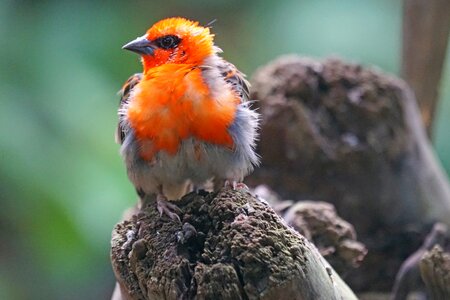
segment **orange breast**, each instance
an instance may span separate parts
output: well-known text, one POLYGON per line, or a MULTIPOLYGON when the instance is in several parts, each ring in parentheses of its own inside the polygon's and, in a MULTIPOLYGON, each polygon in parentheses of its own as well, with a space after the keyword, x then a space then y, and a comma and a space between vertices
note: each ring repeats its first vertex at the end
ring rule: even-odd
POLYGON ((142 81, 136 86, 136 90, 128 110, 128 118, 131 126, 134 130, 137 138, 141 145, 141 157, 147 160, 151 160, 157 151, 165 151, 173 156, 177 152, 183 139, 193 137, 206 142, 232 148, 234 143, 227 130, 233 121, 239 99, 230 89, 226 89, 213 99, 210 90, 203 80, 200 70, 190 65, 167 64, 152 69, 146 73, 142 81))

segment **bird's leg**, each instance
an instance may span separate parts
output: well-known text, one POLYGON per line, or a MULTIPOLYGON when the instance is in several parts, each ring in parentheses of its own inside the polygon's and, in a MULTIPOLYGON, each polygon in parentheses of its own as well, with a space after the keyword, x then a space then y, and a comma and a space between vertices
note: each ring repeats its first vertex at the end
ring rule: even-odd
POLYGON ((181 223, 181 218, 180 220, 179 214, 182 212, 180 208, 174 204, 169 202, 167 198, 162 192, 162 187, 159 187, 159 192, 156 197, 157 206, 157 210, 159 211, 161 217, 165 213, 170 219, 175 220, 176 220, 181 223))
POLYGON ((230 188, 230 187, 234 190, 240 189, 251 196, 256 197, 256 195, 251 191, 247 185, 242 182, 238 182, 235 180, 225 180, 224 187, 226 188, 230 188))
POLYGON ((226 180, 224 184, 225 189, 226 188, 230 188, 230 187, 234 190, 236 190, 237 184, 237 182, 233 180, 226 180))

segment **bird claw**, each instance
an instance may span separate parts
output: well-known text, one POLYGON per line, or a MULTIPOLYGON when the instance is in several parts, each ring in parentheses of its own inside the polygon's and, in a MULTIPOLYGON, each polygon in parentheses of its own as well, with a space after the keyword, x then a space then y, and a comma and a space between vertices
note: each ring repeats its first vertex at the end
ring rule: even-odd
POLYGON ((241 182, 232 181, 228 180, 226 180, 224 186, 227 187, 231 187, 233 190, 242 189, 249 191, 249 189, 247 185, 241 182))
POLYGON ((169 202, 168 201, 166 197, 162 195, 158 195, 157 198, 157 209, 160 214, 161 218, 165 213, 171 220, 176 220, 181 223, 181 220, 179 214, 182 212, 180 208, 174 204, 169 202))
POLYGON ((236 183, 236 188, 241 189, 247 190, 248 191, 250 190, 248 186, 245 184, 241 182, 240 183, 236 183))

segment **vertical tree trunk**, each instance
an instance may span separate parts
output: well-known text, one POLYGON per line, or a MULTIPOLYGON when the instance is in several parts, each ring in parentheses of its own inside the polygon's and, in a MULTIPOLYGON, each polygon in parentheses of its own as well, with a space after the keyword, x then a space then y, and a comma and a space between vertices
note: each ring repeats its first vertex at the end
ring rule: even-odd
POLYGON ((431 133, 434 114, 438 100, 438 92, 440 80, 443 68, 450 29, 450 1, 446 0, 404 0, 403 31, 402 76, 410 85, 414 91, 419 105, 423 121, 429 135, 431 133))

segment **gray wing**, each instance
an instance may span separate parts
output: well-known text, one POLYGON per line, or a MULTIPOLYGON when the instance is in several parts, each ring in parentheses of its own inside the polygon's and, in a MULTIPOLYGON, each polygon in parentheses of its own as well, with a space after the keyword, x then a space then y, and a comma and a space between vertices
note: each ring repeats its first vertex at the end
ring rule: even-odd
POLYGON ((252 101, 249 101, 250 95, 249 89, 250 85, 248 81, 245 79, 245 75, 238 70, 233 64, 222 60, 219 69, 225 81, 230 84, 232 88, 241 98, 241 103, 237 108, 235 118, 228 130, 235 144, 234 147, 233 158, 238 169, 240 169, 243 177, 250 173, 255 166, 259 165, 259 157, 254 150, 257 137, 257 131, 259 120, 259 116, 257 112, 250 107, 252 101))
POLYGON ((249 88, 250 86, 249 82, 245 79, 245 75, 236 68, 233 64, 226 61, 222 60, 218 67, 221 74, 225 80, 227 82, 231 85, 233 89, 240 97, 243 103, 244 102, 248 101, 250 96, 249 88))
POLYGON ((120 91, 119 90, 120 99, 118 112, 119 116, 119 120, 115 136, 116 141, 118 144, 122 144, 124 140, 127 130, 124 126, 122 121, 124 116, 125 111, 124 108, 126 104, 128 104, 130 94, 134 87, 141 81, 142 75, 141 73, 136 73, 129 78, 122 87, 120 91))

